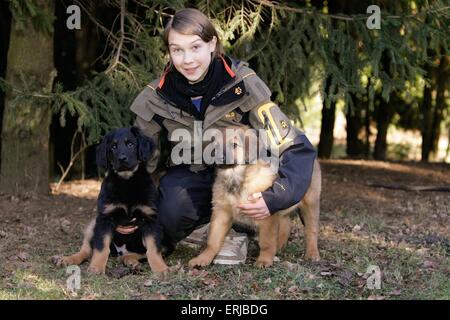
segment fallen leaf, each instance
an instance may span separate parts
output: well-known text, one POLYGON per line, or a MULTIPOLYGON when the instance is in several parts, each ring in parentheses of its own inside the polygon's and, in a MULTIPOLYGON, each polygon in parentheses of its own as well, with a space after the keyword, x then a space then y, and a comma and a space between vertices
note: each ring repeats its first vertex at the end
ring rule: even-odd
POLYGON ((345 279, 349 281, 350 280, 353 278, 353 272, 348 270, 346 270, 340 273, 340 277, 345 279))
POLYGON ((26 252, 19 252, 17 255, 17 256, 21 261, 25 261, 29 258, 29 254, 26 252))
POLYGON ((149 298, 149 300, 167 300, 167 297, 164 295, 160 293, 154 293, 156 294, 152 294, 149 298))
POLYGON ((299 287, 295 285, 290 287, 289 286, 288 291, 290 293, 294 293, 299 291, 299 287))
POLYGON ((387 294, 393 296, 397 296, 401 295, 402 291, 401 289, 396 289, 392 291, 387 294))
POLYGON ((62 218, 59 220, 60 228, 64 233, 69 233, 70 231, 71 221, 65 218, 62 218))
POLYGON ((277 294, 281 294, 281 288, 280 287, 276 287, 274 290, 275 293, 277 294))
POLYGON ((100 295, 93 293, 95 294, 90 294, 86 296, 81 297, 81 300, 94 300, 98 298, 99 296, 100 295))
POLYGON ((139 292, 132 292, 131 291, 130 296, 133 300, 141 300, 141 299, 143 295, 143 293, 139 292))
POLYGON ((306 279, 311 280, 316 279, 316 275, 312 274, 313 273, 308 273, 305 277, 306 279))
POLYGON ((204 270, 193 268, 195 269, 190 269, 188 273, 188 275, 193 276, 205 276, 209 273, 205 270, 204 270))
POLYGON ((132 270, 127 267, 123 266, 120 266, 109 270, 107 273, 108 276, 117 279, 119 279, 127 275, 132 273, 132 270))
POLYGON ((422 267, 427 269, 431 269, 436 267, 436 263, 432 261, 428 260, 425 260, 422 265, 422 267))
POLYGON ((205 279, 201 282, 205 285, 213 288, 216 287, 219 281, 216 279, 212 278, 208 278, 206 279, 205 279))
POLYGON ((304 293, 307 293, 311 291, 313 289, 310 287, 303 287, 299 289, 304 293))
POLYGON ((260 286, 259 288, 258 282, 257 284, 256 282, 251 285, 251 286, 254 291, 260 291, 260 286))
POLYGON ((264 280, 265 281, 262 283, 267 284, 273 283, 272 282, 271 278, 266 278, 268 279, 264 280))
POLYGON ((335 262, 337 263, 330 263, 331 266, 335 268, 339 268, 338 269, 342 267, 342 264, 339 262, 335 262))
POLYGON ((368 297, 367 300, 385 300, 385 297, 383 296, 372 295, 368 297))
POLYGON ((298 264, 292 263, 288 261, 285 261, 281 264, 284 266, 290 271, 292 272, 297 271, 299 266, 298 264))
POLYGON ((183 266, 179 260, 178 260, 176 264, 172 266, 169 267, 169 273, 183 273, 184 275, 185 271, 184 269, 183 266))
POLYGON ((153 284, 153 280, 149 280, 145 282, 144 282, 143 286, 146 287, 151 287, 153 284))

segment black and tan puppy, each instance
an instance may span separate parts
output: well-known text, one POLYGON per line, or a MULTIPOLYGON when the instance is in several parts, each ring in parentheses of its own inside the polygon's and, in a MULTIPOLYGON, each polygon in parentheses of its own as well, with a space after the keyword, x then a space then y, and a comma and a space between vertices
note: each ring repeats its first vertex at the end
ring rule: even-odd
MULTIPOLYGON (((291 222, 289 214, 298 211, 305 226, 305 235, 306 247, 305 258, 317 262, 320 258, 318 248, 319 218, 321 183, 321 173, 319 163, 315 159, 311 183, 303 199, 297 204, 285 210, 276 213, 265 219, 257 220, 244 216, 236 206, 241 203, 247 203, 249 195, 266 190, 272 185, 277 175, 267 162, 258 160, 253 164, 238 164, 218 166, 216 179, 213 188, 213 208, 206 249, 196 257, 189 261, 189 267, 209 265, 221 249, 225 237, 228 233, 233 224, 244 225, 258 232, 260 254, 256 261, 257 267, 267 267, 272 265, 276 252, 286 244, 290 234, 291 222)), ((245 154, 246 159, 249 147, 252 143, 247 140, 248 136, 244 135, 241 127, 237 134, 228 134, 224 135, 226 143, 233 154, 245 154)))
POLYGON ((157 216, 155 202, 157 198, 157 189, 150 175, 146 169, 146 162, 154 151, 154 145, 151 139, 140 133, 139 129, 133 127, 117 129, 105 136, 102 142, 97 148, 97 164, 106 169, 106 176, 102 183, 97 202, 97 217, 91 221, 86 230, 82 246, 79 252, 73 255, 57 258, 55 262, 58 265, 78 265, 92 256, 88 271, 97 274, 104 274, 109 255, 119 255, 124 264, 133 268, 138 267, 140 259, 146 258, 153 272, 160 273, 165 273, 168 269, 161 255, 161 231, 156 221, 157 216))

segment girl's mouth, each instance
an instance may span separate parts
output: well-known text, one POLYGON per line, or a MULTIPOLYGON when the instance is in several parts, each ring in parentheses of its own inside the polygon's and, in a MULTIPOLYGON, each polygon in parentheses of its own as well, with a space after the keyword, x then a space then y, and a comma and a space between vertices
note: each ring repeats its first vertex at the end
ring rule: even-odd
POLYGON ((191 75, 195 74, 196 71, 198 67, 194 67, 196 68, 186 68, 184 69, 185 73, 191 75))

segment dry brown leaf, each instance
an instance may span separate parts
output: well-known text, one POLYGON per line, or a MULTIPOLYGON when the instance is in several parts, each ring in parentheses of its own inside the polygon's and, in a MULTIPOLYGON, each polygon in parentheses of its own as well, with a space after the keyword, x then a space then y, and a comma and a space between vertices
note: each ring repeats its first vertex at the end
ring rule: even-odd
POLYGON ((294 293, 299 291, 299 287, 295 285, 290 287, 289 286, 288 291, 290 293, 294 293))
POLYGON ((422 265, 422 267, 428 269, 432 269, 436 267, 436 263, 432 261, 428 260, 425 260, 422 265))
POLYGON ((17 256, 21 261, 25 261, 29 258, 29 254, 26 252, 22 252, 24 251, 20 252, 17 255, 17 256))
POLYGON ((298 270, 299 265, 294 263, 292 263, 288 261, 283 261, 282 264, 284 266, 290 271, 293 272, 297 270, 298 270))
POLYGON ((194 269, 190 269, 188 272, 188 275, 193 276, 198 276, 203 277, 209 274, 208 273, 206 270, 196 269, 195 267, 194 269))
POLYGON ((146 287, 151 287, 153 284, 153 280, 149 280, 145 282, 144 282, 143 286, 146 287))
POLYGON ((149 298, 149 300, 167 300, 167 296, 164 295, 160 293, 156 293, 152 295, 149 298))
POLYGON ((400 296, 402 292, 402 290, 400 289, 396 289, 388 293, 388 295, 395 296, 400 296))
POLYGON ((94 294, 90 294, 86 296, 81 297, 81 300, 96 300, 99 296, 98 294, 92 293, 94 294))

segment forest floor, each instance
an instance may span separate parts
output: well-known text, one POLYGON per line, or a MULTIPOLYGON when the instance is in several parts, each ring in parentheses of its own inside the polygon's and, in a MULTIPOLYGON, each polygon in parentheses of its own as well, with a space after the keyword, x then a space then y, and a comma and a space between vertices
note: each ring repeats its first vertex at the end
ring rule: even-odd
POLYGON ((94 215, 100 182, 95 180, 65 182, 58 192, 48 196, 18 197, 0 194, 0 299, 421 299, 450 299, 450 193, 434 191, 410 191, 373 187, 368 184, 416 186, 450 186, 450 166, 443 164, 426 164, 407 162, 388 162, 349 160, 322 160, 323 182, 319 247, 322 259, 319 263, 306 262, 302 257, 304 250, 303 226, 297 217, 287 246, 279 255, 273 266, 267 269, 257 269, 252 265, 259 251, 256 242, 251 240, 246 264, 238 266, 213 265, 203 269, 188 269, 187 263, 199 250, 180 245, 167 260, 171 273, 164 279, 152 275, 149 266, 144 263, 140 271, 133 271, 121 266, 115 258, 109 259, 106 276, 94 276, 87 273, 87 262, 81 266, 81 287, 75 294, 69 291, 65 283, 69 276, 64 268, 58 268, 51 263, 50 256, 75 253, 81 245, 83 228, 94 215), (375 288, 377 273, 371 270, 380 270, 380 289, 375 288))

